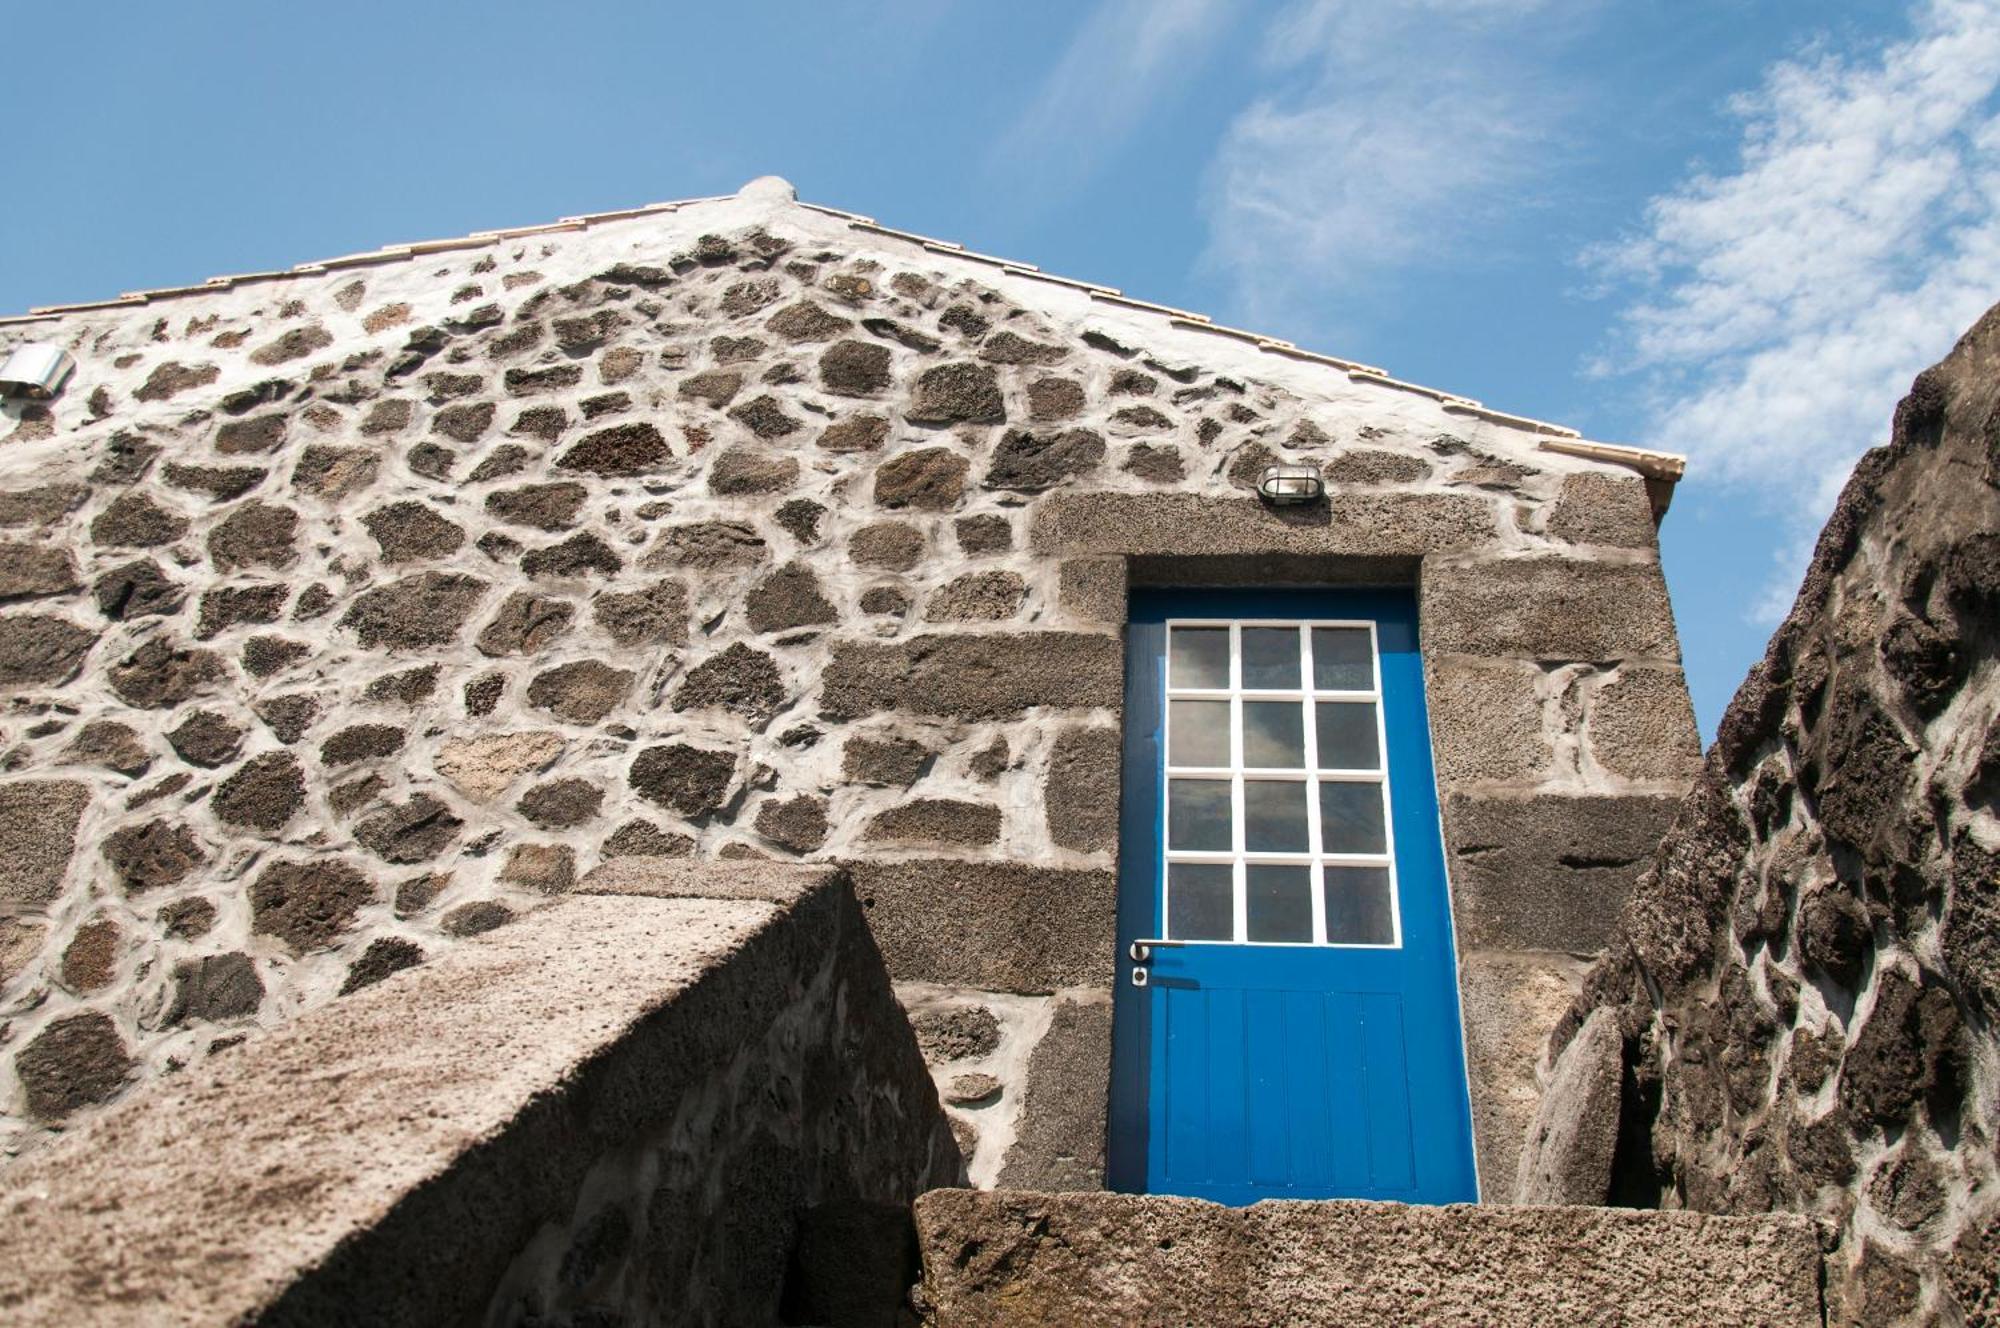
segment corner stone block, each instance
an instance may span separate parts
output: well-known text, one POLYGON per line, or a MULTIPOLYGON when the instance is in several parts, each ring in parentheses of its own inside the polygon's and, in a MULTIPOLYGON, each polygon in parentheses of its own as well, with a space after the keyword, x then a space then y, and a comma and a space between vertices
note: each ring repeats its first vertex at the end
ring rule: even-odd
POLYGON ((1567 476, 1548 522, 1549 534, 1570 543, 1641 549, 1656 548, 1656 529, 1645 480, 1635 475, 1589 473, 1567 476))
POLYGON ((1544 1095, 1538 1073, 1551 1033, 1573 1003, 1590 963, 1562 953, 1540 952, 1461 951, 1459 965, 1459 983, 1475 1140, 1484 1202, 1507 1202, 1514 1193, 1523 1143, 1544 1095))
POLYGON ((46 905, 58 896, 74 847, 77 828, 91 797, 89 785, 70 781, 22 781, 0 785, 0 904, 36 906, 46 905))
POLYGON ((1590 753, 1600 766, 1615 775, 1637 781, 1669 781, 1683 785, 1691 783, 1701 764, 1700 738, 1683 670, 1674 667, 1626 666, 1593 694, 1584 726, 1590 753))
POLYGON ((1087 623, 1122 624, 1128 619, 1128 585, 1126 560, 1120 557, 1092 557, 1065 560, 1060 566, 1059 577, 1060 604, 1064 612, 1074 620, 1087 623))
POLYGON ((1049 1191, 1091 1191, 1103 1189, 1111 1041, 1112 1006, 1109 991, 1086 998, 1058 997, 1048 1030, 1029 1058, 1015 1140, 1005 1157, 998 1184, 1004 1188, 1049 1191))
POLYGON ((1420 621, 1427 651, 1565 661, 1602 661, 1642 657, 1678 663, 1678 646, 1666 586, 1656 562, 1604 562, 1564 558, 1426 561, 1420 589, 1420 621))
POLYGON ((1113 980, 1116 878, 1113 871, 1044 868, 1004 863, 977 863, 935 859, 897 862, 857 861, 847 864, 866 918, 893 980, 969 987, 987 991, 1041 994, 1074 987, 1109 987, 1113 980))
POLYGON ((1553 773, 1553 752, 1543 729, 1542 668, 1529 661, 1434 655, 1426 657, 1427 687, 1436 773, 1443 787, 1492 783, 1534 785, 1553 773))
POLYGON ((1115 636, 1060 632, 1025 634, 935 634, 892 643, 837 641, 823 676, 821 710, 832 719, 854 719, 890 710, 979 721, 1017 716, 1034 706, 1067 709, 1115 709, 1121 704, 1123 680, 1122 644, 1115 636))
POLYGON ((1463 949, 1547 950, 1590 955, 1607 944, 1636 879, 1649 863, 1680 802, 1665 796, 1563 796, 1542 792, 1525 798, 1450 794, 1445 801, 1444 820, 1459 942, 1463 949))

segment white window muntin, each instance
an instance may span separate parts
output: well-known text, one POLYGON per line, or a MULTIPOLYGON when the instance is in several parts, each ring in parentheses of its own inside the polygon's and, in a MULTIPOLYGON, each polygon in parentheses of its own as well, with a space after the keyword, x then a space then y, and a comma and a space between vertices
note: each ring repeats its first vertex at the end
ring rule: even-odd
POLYGON ((1166 778, 1226 779, 1231 787, 1231 849, 1172 849, 1171 798, 1162 813, 1161 914, 1164 929, 1170 916, 1171 863, 1232 866, 1233 939, 1200 942, 1206 944, 1372 949, 1401 947, 1400 881, 1396 870, 1379 639, 1373 619, 1169 619, 1162 741, 1166 778), (1386 943, 1328 942, 1326 936, 1324 867, 1359 866, 1385 869, 1393 940, 1386 943), (1247 938, 1247 866, 1260 864, 1308 867, 1313 937, 1311 941, 1252 941, 1247 938), (1380 787, 1385 853, 1324 853, 1319 790, 1320 783, 1372 783, 1380 787), (1254 780, 1305 784, 1309 848, 1302 852, 1247 850, 1244 786, 1254 780), (1307 701, 1371 702, 1375 721, 1377 769, 1317 769, 1317 721, 1307 701), (1243 702, 1289 700, 1301 704, 1305 768, 1245 766, 1243 762, 1243 702), (1171 764, 1173 700, 1226 701, 1229 705, 1229 766, 1178 766, 1171 764), (1366 689, 1322 689, 1313 686, 1312 631, 1316 628, 1358 628, 1367 630, 1373 687, 1366 689), (1243 687, 1243 628, 1289 628, 1300 634, 1299 687, 1249 688, 1243 687), (1171 635, 1178 628, 1229 630, 1229 687, 1175 687, 1171 635))

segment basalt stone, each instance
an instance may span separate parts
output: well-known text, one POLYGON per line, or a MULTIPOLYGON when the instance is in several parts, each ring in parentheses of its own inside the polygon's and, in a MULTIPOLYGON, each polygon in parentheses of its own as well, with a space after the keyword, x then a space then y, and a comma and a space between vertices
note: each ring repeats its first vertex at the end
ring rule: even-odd
POLYGON ((1107 1099, 1103 1067, 1110 1063, 1112 1046, 1112 1014, 1109 994, 1091 999, 1060 996, 1053 1003, 1048 1028, 1032 1051, 1018 1095, 1020 1100, 1014 1144, 1008 1150, 998 1183, 1008 1188, 1050 1192, 1103 1190, 1104 1184, 1107 1099))
POLYGON ((583 370, 581 365, 565 364, 536 369, 515 368, 506 370, 503 376, 504 389, 511 395, 519 396, 558 391, 575 387, 581 382, 583 370))
POLYGON ((887 439, 889 424, 885 417, 869 414, 860 414, 846 417, 823 430, 817 442, 818 448, 835 453, 848 453, 880 450, 887 439))
POLYGON ((467 483, 478 484, 513 475, 526 469, 533 455, 527 448, 514 444, 503 444, 493 450, 467 476, 467 483))
POLYGON ((294 561, 298 514, 289 508, 249 502, 235 509, 209 535, 207 545, 211 561, 219 572, 256 567, 282 568, 294 561))
POLYGON ((1405 484, 1421 482, 1432 475, 1432 466, 1422 459, 1399 453, 1367 448, 1355 448, 1343 451, 1324 464, 1324 473, 1327 479, 1335 483, 1361 485, 1405 484))
POLYGON ((1431 651, 1514 656, 1555 660, 1607 660, 1642 657, 1677 663, 1679 652, 1665 587, 1658 567, 1650 563, 1609 563, 1551 557, 1428 564, 1421 588, 1420 616, 1426 625, 1426 648, 1431 651))
POLYGON ((137 825, 122 827, 103 838, 102 853, 128 896, 176 885, 208 860, 198 840, 188 826, 163 820, 156 820, 137 825))
POLYGON ((1000 992, 1047 993, 1071 987, 1111 987, 1115 952, 1097 939, 1115 931, 1116 873, 1107 869, 1064 869, 1002 861, 963 861, 951 855, 901 861, 853 860, 846 864, 889 972, 898 983, 931 983, 1000 992), (938 908, 940 897, 951 899, 949 909, 938 908))
POLYGON ((87 784, 69 781, 19 781, 0 785, 0 905, 45 905, 58 898, 74 847, 77 828, 92 796, 87 784))
POLYGON ((0 600, 35 598, 67 593, 79 588, 81 583, 75 558, 67 549, 0 542, 0 600))
POLYGON ((1004 423, 1006 416, 996 370, 989 365, 953 363, 932 367, 918 376, 912 400, 905 410, 905 418, 915 423, 950 425, 959 423, 988 424, 1004 423))
POLYGON ((910 598, 905 592, 895 586, 875 586, 864 591, 859 600, 859 606, 864 614, 905 616, 911 606, 910 598))
POLYGON ((422 963, 425 956, 420 945, 400 937, 379 937, 371 942, 360 957, 350 965, 346 978, 338 994, 343 996, 379 982, 395 973, 422 963))
POLYGON ((546 483, 491 493, 484 502, 488 514, 505 523, 549 531, 561 530, 572 526, 588 495, 587 487, 577 482, 546 483))
POLYGON ((303 806, 305 791, 303 772, 298 760, 287 752, 267 753, 248 760, 218 786, 209 803, 217 818, 228 824, 268 832, 280 831, 303 806))
POLYGON ((1115 637, 1061 632, 1039 632, 1028 634, 927 635, 896 642, 837 641, 822 681, 822 713, 842 720, 902 709, 921 714, 979 720, 1013 717, 1037 706, 1065 709, 1116 708, 1121 701, 1123 672, 1121 646, 1115 637))
POLYGON ((363 690, 363 699, 368 702, 411 706, 428 699, 434 692, 442 666, 431 664, 400 671, 373 679, 363 690))
POLYGON ((259 703, 256 709, 259 717, 279 741, 288 745, 298 742, 320 713, 320 703, 317 698, 306 694, 292 694, 271 698, 259 703))
POLYGON ((849 537, 849 557, 857 565, 893 571, 906 571, 916 566, 925 551, 925 540, 922 532, 905 522, 890 521, 873 523, 857 530, 849 537))
POLYGON ((1887 1128, 1907 1121, 1919 1103, 1929 1103, 1933 1118, 1958 1109, 1967 1069, 1964 1027, 1949 992, 1925 973, 1914 981, 1894 967, 1877 975, 1874 1006, 1852 1041, 1842 1066, 1838 1092, 1841 1103, 1861 1117, 1887 1128))
POLYGON ((130 777, 137 777, 150 766, 152 755, 137 731, 127 724, 114 720, 95 720, 86 724, 79 730, 64 754, 65 760, 99 766, 130 777))
POLYGON ((394 755, 402 750, 405 742, 405 733, 400 727, 382 724, 361 724, 347 727, 334 733, 321 744, 320 757, 322 764, 330 768, 394 755))
POLYGON ((0 615, 0 686, 61 685, 77 675, 98 634, 61 618, 33 614, 0 615))
POLYGON ((476 717, 493 713, 503 696, 506 688, 506 675, 497 670, 482 675, 467 682, 463 689, 463 700, 467 714, 476 717))
MULTIPOLYGON (((95 485, 133 485, 146 476, 162 449, 160 445, 148 442, 136 435, 122 432, 115 435, 104 445, 100 460, 87 477, 95 485)), ((49 437, 52 431, 45 408, 30 407, 22 414, 22 423, 15 436, 15 441, 24 441, 29 437, 49 437), (40 433, 28 433, 38 424, 42 427, 40 433)))
POLYGON ((912 1014, 910 1020, 921 1053, 928 1064, 941 1064, 987 1056, 997 1050, 1003 1032, 997 1018, 984 1006, 954 1006, 940 1009, 921 1010, 912 1014))
POLYGON ((1179 484, 1185 477, 1185 464, 1180 449, 1169 444, 1139 443, 1127 450, 1122 469, 1138 478, 1154 483, 1179 484))
POLYGON ((264 454, 276 450, 284 441, 288 427, 288 420, 282 415, 273 414, 225 422, 218 428, 215 438, 215 450, 224 455, 264 454))
POLYGON ((832 623, 838 620, 838 611, 824 595, 817 575, 807 566, 794 562, 766 576, 744 599, 745 617, 752 631, 761 634, 832 623))
POLYGON ((360 424, 360 432, 365 436, 378 436, 399 432, 409 426, 413 415, 413 403, 404 399, 384 399, 374 403, 360 424))
POLYGON ((783 676, 772 656, 737 642, 690 670, 674 694, 672 704, 676 711, 716 708, 736 713, 753 723, 767 722, 784 704, 786 697, 783 676))
POLYGON ((549 895, 565 893, 573 887, 576 879, 574 850, 567 845, 547 844, 517 844, 510 851, 506 863, 499 874, 499 880, 549 895))
POLYGON ((21 1082, 29 1115, 45 1123, 61 1122, 80 1108, 109 1100, 121 1090, 135 1066, 110 1016, 98 1011, 85 1011, 55 1019, 15 1056, 15 1070, 21 1082))
POLYGON ((187 716, 181 724, 167 734, 168 741, 180 757, 191 764, 208 768, 218 767, 233 760, 240 750, 246 730, 213 711, 199 710, 187 716))
POLYGON ((373 484, 379 475, 381 461, 379 454, 358 448, 312 445, 303 450, 292 474, 293 486, 330 504, 338 504, 351 495, 373 484))
POLYGON ((426 375, 423 380, 428 393, 427 400, 431 405, 440 405, 448 401, 461 399, 479 394, 486 387, 486 379, 478 373, 453 373, 441 372, 426 375))
POLYGON ((731 370, 711 370, 691 376, 678 386, 677 396, 702 401, 719 410, 725 408, 733 400, 743 384, 743 373, 731 370))
POLYGON ((1898 835, 1915 777, 1916 750, 1870 690, 1856 680, 1844 680, 1833 689, 1820 730, 1820 752, 1809 754, 1800 782, 1816 797, 1820 822, 1828 835, 1876 861, 1892 861, 1900 856, 1898 835))
POLYGON ((887 389, 891 381, 891 354, 887 346, 852 340, 844 340, 836 343, 823 353, 819 362, 819 374, 822 385, 836 395, 860 397, 877 395, 887 389))
POLYGON ((187 519, 177 512, 162 506, 144 493, 126 493, 114 500, 90 524, 90 537, 97 545, 115 548, 151 548, 172 543, 185 535, 190 527, 187 519))
POLYGON ((447 912, 440 921, 440 927, 447 935, 462 938, 483 934, 506 924, 515 917, 513 910, 496 901, 485 900, 463 904, 447 912))
POLYGON ((766 326, 772 333, 790 342, 814 342, 831 340, 852 329, 854 324, 831 314, 809 300, 802 300, 779 311, 767 321, 766 326))
POLYGON ((655 644, 682 645, 687 643, 689 602, 687 588, 675 580, 659 580, 643 590, 600 594, 592 601, 591 610, 596 623, 618 645, 628 647, 655 644))
POLYGON ((1590 473, 1567 476, 1548 522, 1549 534, 1569 543, 1643 549, 1652 548, 1656 543, 1655 524, 1645 481, 1637 476, 1590 473))
POLYGON ((828 509, 824 506, 809 499, 792 499, 781 505, 774 515, 774 520, 801 544, 810 544, 818 540, 820 524, 828 509))
POLYGON ((724 290, 718 306, 722 312, 737 317, 749 316, 775 302, 780 296, 780 283, 772 278, 763 280, 738 282, 724 290))
POLYGON ((462 627, 487 591, 486 582, 460 573, 428 571, 368 590, 358 597, 339 621, 341 626, 355 631, 363 648, 421 650, 455 643, 462 627))
POLYGON ((351 926, 357 912, 376 898, 372 880, 351 864, 336 858, 276 862, 265 869, 250 887, 253 933, 274 936, 299 955, 331 947, 351 926))
POLYGON ((1086 405, 1086 395, 1080 385, 1068 379, 1056 377, 1044 377, 1030 383, 1027 390, 1031 419, 1037 421, 1058 421, 1072 418, 1081 413, 1086 405))
POLYGON ((555 318, 551 321, 550 327, 558 347, 569 354, 585 354, 598 348, 627 326, 629 322, 626 316, 614 309, 600 309, 592 313, 555 318))
POLYGON ((30 489, 0 492, 0 527, 45 526, 53 524, 83 505, 91 493, 88 485, 69 483, 54 483, 30 489))
POLYGON ((1146 432, 1170 429, 1174 423, 1171 417, 1154 407, 1145 405, 1124 407, 1112 415, 1112 424, 1124 427, 1113 431, 1123 433, 1146 432))
POLYGON ((538 406, 525 409, 518 415, 508 431, 511 435, 533 437, 549 443, 555 442, 568 426, 568 418, 564 408, 557 406, 538 406))
POLYGON ((961 553, 970 556, 1010 552, 1014 543, 1012 523, 1008 517, 988 514, 957 518, 954 528, 956 539, 961 553))
POLYGON ((179 610, 185 599, 185 592, 161 571, 158 565, 147 559, 139 559, 108 571, 93 582, 92 591, 101 613, 115 621, 170 615, 179 610))
POLYGON ((961 575, 932 593, 925 607, 925 620, 933 622, 984 622, 1005 620, 1018 614, 1026 596, 1026 584, 1018 574, 1010 571, 982 571, 961 575))
POLYGON ((92 993, 110 985, 116 974, 117 959, 123 935, 115 920, 101 915, 79 926, 63 952, 60 968, 61 979, 64 985, 79 993, 92 993))
POLYGON ((768 557, 768 546, 753 526, 738 522, 710 521, 672 527, 662 533, 655 547, 645 558, 648 567, 682 568, 707 571, 750 567, 762 562, 768 557))
POLYGON ((871 842, 897 842, 918 844, 979 846, 994 843, 999 837, 1001 814, 997 806, 954 799, 918 798, 878 814, 869 821, 864 837, 871 842))
POLYGON ((588 725, 597 723, 624 703, 636 680, 634 672, 613 668, 594 660, 583 660, 559 666, 537 675, 528 685, 527 698, 530 704, 576 724, 588 725))
POLYGON ((627 779, 633 789, 648 800, 691 819, 706 815, 722 806, 733 780, 737 758, 730 752, 704 749, 685 744, 671 744, 644 749, 633 762, 627 779))
POLYGON ((303 643, 272 636, 259 636, 245 642, 241 656, 241 662, 245 672, 254 678, 265 678, 282 671, 311 653, 311 648, 303 643))
POLYGON ((1878 642, 1883 664, 1917 714, 1928 720, 1947 707, 1963 682, 1969 661, 1958 639, 1910 613, 1898 613, 1878 642))
POLYGON ((445 803, 428 794, 419 793, 356 825, 354 832, 356 840, 378 857, 390 863, 407 864, 427 862, 437 857, 453 842, 464 823, 445 803))
POLYGON ((250 354, 251 363, 266 366, 274 365, 306 357, 333 344, 333 336, 322 327, 311 325, 290 330, 250 354))
POLYGON ((198 694, 227 680, 229 670, 221 657, 210 650, 178 648, 166 638, 154 637, 106 672, 112 690, 127 704, 139 709, 163 709, 178 706, 198 694))
POLYGON ((672 452, 665 438, 653 424, 642 422, 632 422, 617 425, 586 435, 561 455, 555 462, 556 469, 583 472, 609 477, 639 476, 657 471, 672 460, 672 452))
POLYGON ((939 318, 940 327, 957 332, 966 338, 975 340, 984 336, 991 326, 990 320, 980 315, 970 306, 962 303, 950 306, 939 318))
POLYGON ((908 787, 918 779, 932 758, 930 749, 916 740, 901 738, 874 738, 857 736, 849 739, 844 746, 842 756, 842 774, 845 779, 881 786, 908 787))
POLYGON ((644 820, 631 820, 620 826, 603 844, 603 856, 607 859, 623 857, 687 857, 693 855, 694 841, 687 836, 668 832, 644 820))
POLYGON ((520 542, 499 531, 489 531, 477 539, 475 547, 482 553, 497 563, 510 564, 523 555, 524 549, 520 542))
POLYGON ((709 489, 715 494, 724 496, 761 494, 781 491, 793 485, 799 476, 799 463, 792 457, 775 457, 749 447, 730 447, 716 457, 709 474, 709 489))
POLYGON ((538 653, 567 634, 575 612, 573 605, 563 600, 517 591, 504 600, 495 616, 481 631, 474 643, 482 654, 495 657, 538 653))
POLYGON ((211 364, 189 365, 169 360, 156 366, 142 385, 132 393, 136 400, 149 402, 166 400, 178 394, 214 383, 220 376, 220 367, 211 364))
POLYGON ((570 778, 545 782, 529 789, 517 803, 517 810, 532 823, 545 830, 569 829, 596 818, 603 799, 603 789, 587 779, 570 778))
POLYGON ((573 578, 594 574, 615 575, 623 569, 623 560, 596 534, 586 531, 575 534, 556 544, 532 551, 521 559, 521 569, 530 576, 537 578, 573 578))
POLYGON ((490 402, 453 404, 440 410, 431 418, 430 433, 463 444, 474 444, 490 429, 496 413, 496 406, 490 402))
POLYGON ((278 621, 290 592, 288 587, 282 583, 233 587, 223 587, 205 592, 201 597, 195 632, 197 639, 209 639, 238 624, 268 624, 278 621))
POLYGON ((785 413, 776 398, 766 394, 729 410, 729 416, 758 437, 769 440, 788 436, 800 427, 799 422, 785 413))
POLYGON ((262 467, 203 467, 168 463, 163 472, 165 482, 174 487, 205 494, 219 502, 234 501, 264 482, 270 472, 262 467))
POLYGON ((1621 668, 1616 678, 1598 691, 1592 700, 1586 728, 1591 754, 1600 766, 1623 778, 1638 780, 1690 781, 1699 766, 1701 757, 1699 737, 1684 675, 1678 668, 1628 665, 1621 668))
POLYGON ((713 338, 709 344, 716 363, 724 365, 758 359, 765 351, 766 343, 754 337, 724 337, 713 338))
POLYGON ((1115 849, 1118 834, 1121 754, 1118 730, 1104 727, 1067 727, 1059 732, 1052 748, 1043 789, 1044 810, 1051 837, 1058 847, 1087 852, 1115 849))
POLYGON ((214 1022, 253 1016, 262 1004, 266 992, 253 959, 243 952, 233 952, 180 962, 173 971, 174 991, 161 1019, 166 1027, 180 1026, 194 1019, 214 1022))
POLYGON ((155 916, 167 936, 185 940, 197 939, 211 931, 217 918, 217 907, 207 899, 196 897, 171 902, 161 907, 155 916))
POLYGON ((966 458, 946 448, 938 447, 903 452, 883 462, 875 471, 874 500, 879 507, 934 511, 949 510, 963 495, 969 464, 966 458))
POLYGON ((409 499, 372 510, 362 518, 361 524, 380 549, 383 561, 390 564, 445 557, 457 551, 464 544, 465 533, 459 526, 441 516, 427 504, 409 499))
POLYGON ((980 358, 991 363, 1015 365, 1048 365, 1065 358, 1069 351, 1062 346, 1035 342, 1004 329, 990 336, 980 347, 980 358))
POLYGON ((826 800, 811 795, 801 794, 785 800, 767 800, 759 809, 754 823, 757 833, 772 842, 797 853, 810 853, 823 845, 829 831, 826 800))
POLYGON ((862 320, 862 327, 872 335, 894 341, 907 348, 923 354, 933 353, 941 349, 942 343, 935 338, 915 329, 886 318, 870 318, 862 320))

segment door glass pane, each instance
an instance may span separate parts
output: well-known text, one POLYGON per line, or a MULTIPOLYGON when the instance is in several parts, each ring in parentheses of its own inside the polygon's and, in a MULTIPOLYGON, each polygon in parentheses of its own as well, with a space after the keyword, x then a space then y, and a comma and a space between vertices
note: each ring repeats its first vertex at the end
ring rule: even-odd
POLYGON ((1296 628, 1245 627, 1242 631, 1242 686, 1247 689, 1299 689, 1301 685, 1300 633, 1296 628))
POLYGON ((1316 703, 1317 747, 1318 762, 1321 769, 1374 770, 1380 769, 1375 705, 1371 702, 1322 702, 1316 703))
POLYGON ((1372 690, 1375 686, 1372 644, 1369 629, 1358 627, 1313 628, 1314 686, 1320 690, 1372 690))
POLYGON ((1169 847, 1176 850, 1203 850, 1227 852, 1231 849, 1231 784, 1226 780, 1177 779, 1170 780, 1168 816, 1169 847))
POLYGON ((1230 767, 1229 719, 1230 703, 1226 701, 1175 701, 1170 702, 1169 764, 1176 766, 1217 767, 1230 767))
POLYGON ((1302 703, 1294 701, 1270 702, 1245 701, 1243 707, 1244 741, 1244 764, 1249 767, 1290 768, 1296 769, 1304 767, 1303 716, 1302 703))
POLYGON ((1312 939, 1312 913, 1310 868, 1303 866, 1252 863, 1246 866, 1247 896, 1247 939, 1251 941, 1309 943, 1312 939))
POLYGON ((1328 865, 1323 868, 1327 941, 1338 944, 1392 944, 1395 938, 1388 868, 1328 865))
POLYGON ((1229 687, 1229 632, 1226 627, 1208 628, 1173 627, 1170 631, 1170 658, 1169 685, 1174 688, 1204 688, 1225 689, 1229 687))
POLYGON ((1250 852, 1304 852, 1310 848, 1306 804, 1306 785, 1302 782, 1266 780, 1247 780, 1244 785, 1245 847, 1250 852))
POLYGON ((1233 940, 1233 868, 1226 864, 1198 864, 1174 863, 1169 866, 1168 911, 1167 937, 1177 939, 1233 940))
POLYGON ((1387 852, 1387 841, 1384 824, 1382 786, 1375 782, 1344 782, 1326 781, 1319 785, 1323 852, 1334 854, 1387 852))

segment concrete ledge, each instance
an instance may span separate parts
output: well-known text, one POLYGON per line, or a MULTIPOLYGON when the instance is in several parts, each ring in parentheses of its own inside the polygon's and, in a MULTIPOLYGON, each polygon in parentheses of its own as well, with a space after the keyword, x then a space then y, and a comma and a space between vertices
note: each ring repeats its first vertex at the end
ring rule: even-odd
MULTIPOLYGON (((811 1315, 810 1276, 792 1262, 814 1213, 858 1205, 887 1211, 960 1172, 959 1157, 918 1051, 844 881, 822 872, 782 889, 761 872, 766 898, 572 897, 143 1090, 11 1171, 0 1205, 0 1319, 10 1324, 334 1323, 775 1321, 782 1295, 811 1315)), ((858 1262, 852 1248, 822 1258, 858 1262)))
POLYGON ((1799 1216, 1721 1217, 1692 1213, 1565 1207, 1423 1207, 1353 1202, 1269 1202, 1238 1210, 1180 1197, 949 1191, 927 1193, 915 1204, 931 1323, 938 1328, 1030 1324, 1482 1325, 1491 1328, 1564 1324, 1821 1326, 1820 1245, 1815 1224, 1799 1216))

